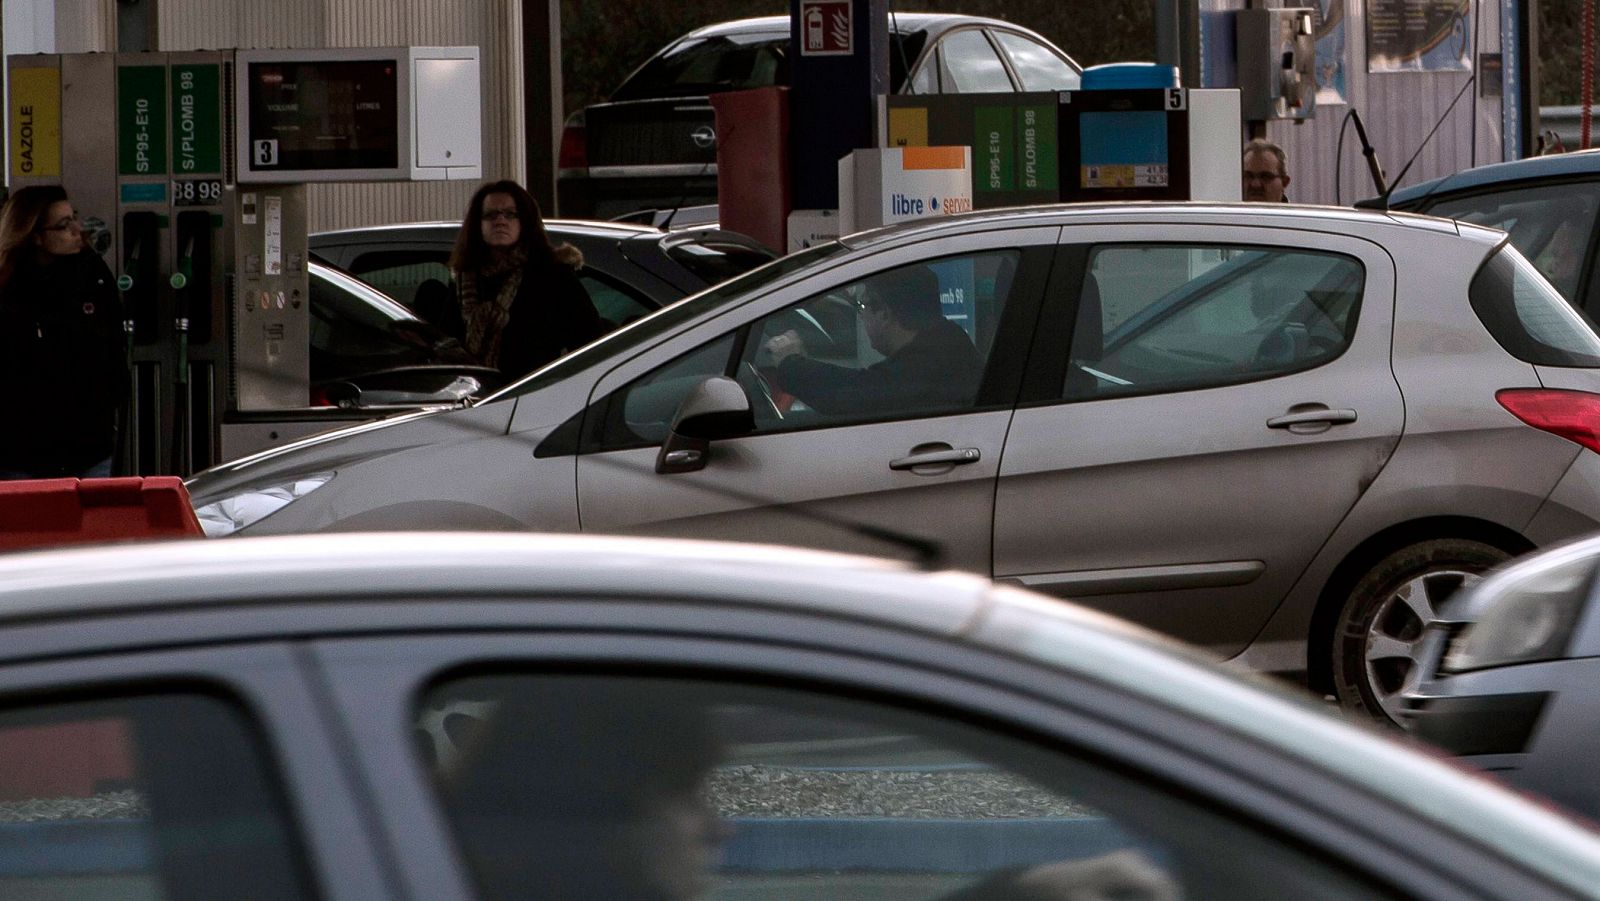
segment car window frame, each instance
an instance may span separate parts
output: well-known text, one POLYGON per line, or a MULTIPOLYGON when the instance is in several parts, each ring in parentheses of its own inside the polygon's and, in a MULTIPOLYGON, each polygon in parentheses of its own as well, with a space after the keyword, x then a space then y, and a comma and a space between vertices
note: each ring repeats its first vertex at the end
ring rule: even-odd
MULTIPOLYGON (((1557 188, 1573 185, 1590 185, 1600 199, 1600 174, 1585 174, 1579 173, 1566 176, 1526 179, 1481 186, 1443 194, 1429 195, 1407 208, 1426 215, 1443 216, 1433 210, 1442 204, 1540 188, 1557 188)), ((1597 209, 1595 222, 1579 268, 1579 275, 1572 302, 1592 317, 1600 316, 1600 209, 1597 209)))
POLYGON ((1027 41, 1045 50, 1062 62, 1067 68, 1078 76, 1080 80, 1079 86, 1072 88, 1041 90, 1081 90, 1081 82, 1082 68, 1068 55, 1039 35, 1017 28, 1005 28, 997 26, 988 26, 987 31, 991 42, 1000 53, 1001 57, 1011 76, 1016 90, 1022 92, 1029 91, 1018 67, 1010 52, 1001 39, 1001 35, 1007 35, 1027 41))
MULTIPOLYGON (((417 784, 383 796, 381 816, 396 825, 412 823, 409 845, 423 822, 443 848, 427 855, 454 854, 455 845, 417 754, 407 743, 382 739, 405 732, 414 700, 442 678, 496 667, 539 671, 645 673, 793 686, 837 697, 867 700, 980 726, 1127 772, 1132 768, 1167 795, 1208 798, 1228 810, 1220 815, 1402 896, 1454 898, 1466 881, 1543 882, 1487 854, 1447 873, 1423 867, 1370 830, 1363 813, 1415 824, 1414 817, 1327 775, 1185 714, 1083 677, 925 635, 859 622, 834 630, 804 614, 699 603, 649 604, 590 598, 560 605, 561 634, 529 629, 520 634, 424 635, 317 641, 311 650, 330 678, 334 701, 348 716, 363 708, 352 739, 370 752, 359 761, 376 776, 417 784), (619 616, 635 625, 627 631, 616 629, 619 616), (383 654, 373 654, 374 641, 390 645, 383 654)), ((1430 845, 1445 842, 1465 852, 1465 841, 1424 823, 1430 845)), ((411 853, 401 848, 402 867, 416 869, 411 853)))
POLYGON ((240 709, 264 759, 270 786, 283 804, 282 812, 310 897, 323 899, 392 894, 386 848, 371 828, 363 797, 352 780, 346 750, 328 725, 326 704, 293 648, 279 641, 176 645, 152 639, 139 619, 59 623, 44 630, 61 648, 94 648, 93 652, 65 658, 42 655, 37 663, 9 663, 0 668, 0 703, 9 708, 42 705, 68 700, 108 700, 140 694, 202 692, 221 698, 240 709), (108 634, 140 637, 107 648, 102 638, 108 634))
POLYGON ((989 32, 989 28, 981 24, 969 24, 951 29, 940 35, 936 43, 939 49, 939 62, 935 72, 940 86, 939 93, 964 95, 970 93, 1016 93, 1022 91, 1021 82, 1003 49, 989 32), (954 37, 973 32, 977 33, 981 39, 1001 64, 1003 72, 1011 85, 1010 92, 978 92, 952 91, 944 82, 944 76, 948 67, 946 62, 948 43, 954 37))
POLYGON ((986 363, 980 395, 993 398, 990 402, 943 414, 851 420, 847 422, 762 431, 753 435, 767 436, 806 431, 857 427, 895 421, 932 420, 1014 407, 1026 368, 1028 334, 1037 319, 1043 293, 1053 263, 1060 227, 1052 224, 1004 227, 892 246, 874 253, 849 256, 811 277, 789 282, 766 293, 751 297, 713 317, 696 323, 618 363, 594 381, 582 417, 575 453, 588 454, 659 446, 657 441, 605 444, 605 427, 614 414, 610 408, 619 391, 640 377, 688 353, 732 334, 736 335, 724 374, 736 366, 750 326, 779 310, 893 268, 918 262, 1013 249, 1021 250, 1012 290, 1019 293, 1007 302, 986 363))
POLYGON ((1029 356, 1030 363, 1018 404, 1018 409, 1098 402, 1127 402, 1197 391, 1224 390, 1281 378, 1290 378, 1345 364, 1359 343, 1363 355, 1371 352, 1365 345, 1381 332, 1385 343, 1395 321, 1397 273, 1387 250, 1362 236, 1300 228, 1274 229, 1201 223, 1180 225, 1120 224, 1076 224, 1064 227, 1061 246, 1029 356), (1363 268, 1363 286, 1358 319, 1341 353, 1311 367, 1226 383, 1097 398, 1070 398, 1063 395, 1079 298, 1093 248, 1111 245, 1171 244, 1190 246, 1240 246, 1282 248, 1288 251, 1328 253, 1354 258, 1363 268))

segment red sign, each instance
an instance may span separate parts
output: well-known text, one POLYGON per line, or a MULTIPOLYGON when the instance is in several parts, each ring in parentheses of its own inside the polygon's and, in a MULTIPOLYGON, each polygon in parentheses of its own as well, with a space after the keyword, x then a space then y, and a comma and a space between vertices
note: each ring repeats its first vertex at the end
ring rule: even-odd
POLYGON ((850 55, 854 52, 852 0, 800 0, 801 52, 803 56, 850 55))

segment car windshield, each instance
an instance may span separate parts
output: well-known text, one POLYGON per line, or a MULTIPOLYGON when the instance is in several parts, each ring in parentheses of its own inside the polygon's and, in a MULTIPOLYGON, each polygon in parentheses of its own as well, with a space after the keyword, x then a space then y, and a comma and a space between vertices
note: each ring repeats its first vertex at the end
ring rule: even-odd
MULTIPOLYGON (((789 84, 789 35, 784 32, 735 33, 683 39, 652 58, 632 74, 611 96, 612 102, 668 97, 692 96, 789 84)), ((891 73, 891 92, 898 92, 905 77, 905 68, 920 52, 926 37, 925 32, 914 32, 907 35, 894 34, 889 52, 891 73)))
POLYGON ((530 393, 574 375, 602 360, 619 356, 660 336, 732 299, 763 288, 803 268, 844 251, 846 246, 836 241, 830 241, 778 259, 736 278, 674 303, 608 334, 595 342, 542 368, 480 401, 486 403, 530 393))

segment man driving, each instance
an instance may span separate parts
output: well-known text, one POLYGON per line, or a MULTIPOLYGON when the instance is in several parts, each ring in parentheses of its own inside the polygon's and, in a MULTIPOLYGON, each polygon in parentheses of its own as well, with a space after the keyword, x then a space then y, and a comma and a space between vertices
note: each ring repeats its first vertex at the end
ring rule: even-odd
POLYGON ((769 339, 764 348, 771 354, 780 387, 817 411, 834 414, 896 414, 910 411, 970 406, 981 376, 981 363, 967 332, 942 315, 938 277, 924 265, 911 265, 868 279, 859 306, 861 324, 873 349, 884 358, 860 370, 810 359, 803 341, 793 329, 769 339))

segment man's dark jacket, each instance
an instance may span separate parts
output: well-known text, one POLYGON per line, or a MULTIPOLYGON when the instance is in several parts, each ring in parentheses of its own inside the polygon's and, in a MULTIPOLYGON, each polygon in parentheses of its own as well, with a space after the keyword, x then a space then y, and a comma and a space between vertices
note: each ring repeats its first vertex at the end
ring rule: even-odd
POLYGON ((128 381, 121 307, 111 271, 98 255, 88 249, 46 266, 25 258, 9 285, 0 294, 0 369, 11 402, 0 437, 0 470, 19 470, 40 477, 75 475, 112 455, 115 448, 117 413, 126 400, 128 381))
POLYGON ((896 415, 923 410, 947 410, 972 404, 981 374, 980 360, 966 332, 953 322, 941 318, 922 330, 897 352, 872 365, 859 370, 821 362, 798 355, 787 356, 776 370, 780 387, 819 412, 837 414, 896 415))

